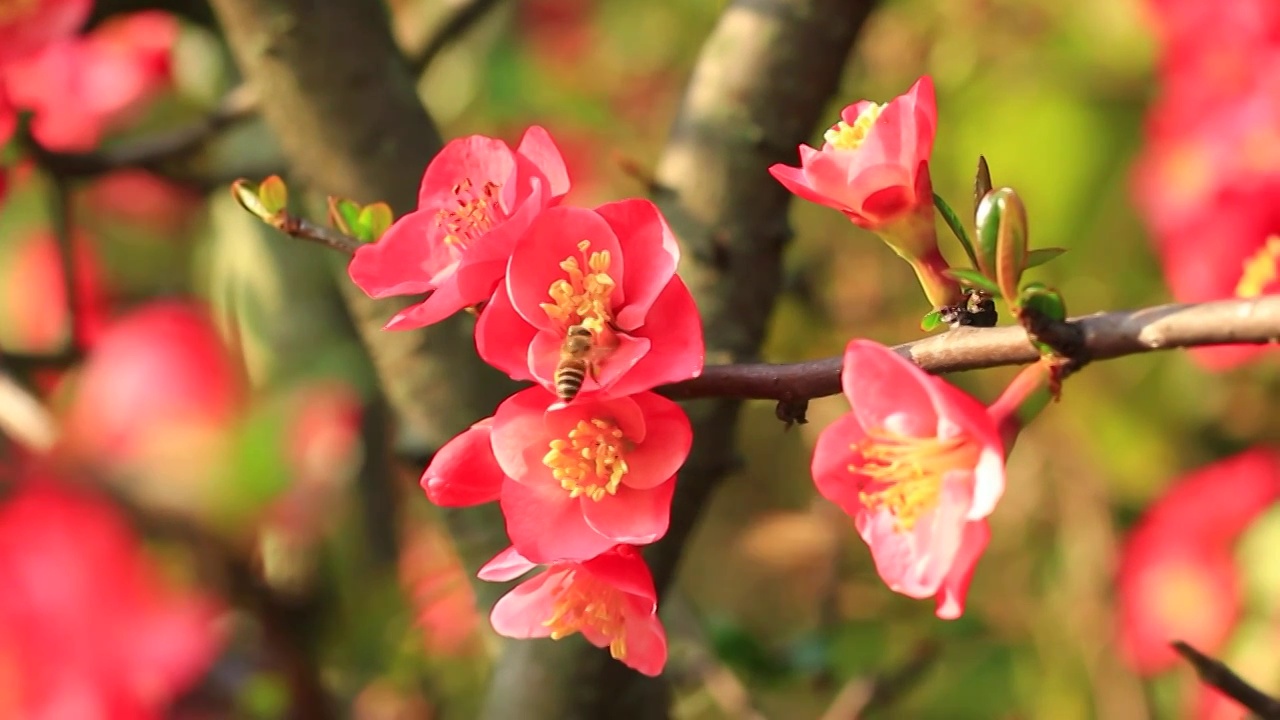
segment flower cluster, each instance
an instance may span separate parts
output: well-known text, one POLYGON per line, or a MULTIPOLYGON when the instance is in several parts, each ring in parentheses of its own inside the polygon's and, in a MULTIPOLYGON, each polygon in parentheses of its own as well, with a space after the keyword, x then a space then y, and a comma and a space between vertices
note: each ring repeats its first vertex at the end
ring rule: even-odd
MULTIPOLYGON (((1151 19, 1162 47, 1159 63, 1161 94, 1147 117, 1146 146, 1134 169, 1133 195, 1162 261, 1165 277, 1174 297, 1181 302, 1198 302, 1240 295, 1246 297, 1279 291, 1276 265, 1280 252, 1280 202, 1280 95, 1276 72, 1280 67, 1280 7, 1269 0, 1232 0, 1221 5, 1189 2, 1149 2, 1151 19)), ((1232 346, 1194 350, 1192 355, 1211 368, 1229 368, 1266 351, 1264 346, 1232 346)))
POLYGON ((512 378, 536 383, 504 400, 492 417, 482 420, 438 450, 421 483, 431 501, 450 507, 498 501, 512 546, 480 571, 483 579, 508 580, 543 565, 545 571, 520 585, 495 606, 491 619, 497 632, 512 637, 562 637, 576 631, 641 673, 658 674, 666 661, 666 638, 656 614, 657 597, 650 573, 636 546, 654 542, 666 534, 677 472, 690 451, 692 436, 688 418, 676 404, 652 392, 656 386, 699 376, 705 356, 701 324, 692 296, 676 273, 680 252, 675 238, 655 204, 635 198, 584 209, 562 203, 571 185, 560 152, 546 131, 535 125, 514 149, 501 140, 476 135, 449 142, 424 171, 417 210, 397 220, 376 242, 360 247, 349 265, 350 278, 372 298, 428 292, 426 299, 397 314, 388 329, 422 328, 466 308, 478 314, 474 335, 480 357, 512 378))

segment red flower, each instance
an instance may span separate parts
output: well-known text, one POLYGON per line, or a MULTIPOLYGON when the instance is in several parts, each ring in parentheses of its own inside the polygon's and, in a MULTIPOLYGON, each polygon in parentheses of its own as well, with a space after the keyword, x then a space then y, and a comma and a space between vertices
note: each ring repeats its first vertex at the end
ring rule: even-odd
POLYGON ((157 10, 130 14, 107 22, 88 35, 57 42, 30 56, 10 62, 2 70, 12 105, 34 111, 31 129, 36 140, 49 149, 68 151, 92 150, 105 131, 129 121, 140 107, 170 83, 170 49, 177 37, 178 23, 172 15, 157 10))
POLYGON ((1154 503, 1127 537, 1122 548, 1117 585, 1120 645, 1125 658, 1137 673, 1154 674, 1175 666, 1180 660, 1167 645, 1171 639, 1182 639, 1210 655, 1223 648, 1240 610, 1240 592, 1233 557, 1233 543, 1258 515, 1280 498, 1280 453, 1252 450, 1212 464, 1186 476, 1154 503))
POLYGON ((69 444, 98 462, 133 462, 155 450, 171 454, 200 436, 220 434, 239 418, 244 399, 241 375, 207 314, 199 307, 171 301, 154 303, 131 313, 107 329, 83 367, 75 397, 64 426, 69 444))
POLYGON ((406 590, 417 613, 417 625, 422 629, 424 644, 430 653, 446 656, 456 656, 463 653, 479 625, 475 595, 458 558, 443 535, 429 528, 415 528, 405 538, 399 565, 400 583, 406 590))
POLYGON ((19 0, 0 5, 0 65, 39 51, 52 42, 75 34, 89 17, 94 0, 19 0))
POLYGON ((693 436, 689 421, 677 404, 650 392, 612 400, 590 400, 548 410, 555 397, 537 387, 518 392, 499 406, 491 424, 477 425, 444 447, 425 472, 422 483, 431 499, 440 504, 472 504, 494 499, 495 487, 513 546, 533 562, 588 559, 618 544, 647 544, 661 538, 667 530, 676 472, 689 453, 693 436))
POLYGON ((996 422, 980 403, 939 379, 930 376, 889 348, 866 340, 852 340, 846 349, 841 382, 852 409, 819 435, 811 468, 819 492, 853 517, 859 533, 870 548, 879 573, 892 590, 917 598, 936 596, 938 617, 950 620, 962 614, 971 574, 990 537, 985 519, 994 508, 1004 489, 1004 453, 996 422))
POLYGON ((647 200, 631 199, 602 205, 595 209, 560 207, 547 210, 534 220, 512 255, 505 284, 496 291, 476 326, 477 347, 481 358, 518 380, 533 380, 552 390, 568 327, 583 325, 591 332, 594 352, 581 396, 600 391, 600 397, 623 397, 664 384, 696 377, 701 373, 705 351, 700 318, 691 294, 675 272, 680 254, 676 241, 657 207, 647 200))
POLYGON ((211 602, 168 585, 145 557, 139 540, 111 507, 92 498, 37 481, 28 483, 0 506, 0 614, 0 667, 4 670, 5 692, 0 693, 0 716, 36 720, 130 718, 164 718, 167 704, 195 681, 213 658, 220 642, 212 624, 217 610, 211 602))
POLYGON ((81 350, 93 347, 109 322, 111 305, 103 279, 101 265, 89 239, 77 233, 73 245, 76 308, 69 308, 62 267, 61 255, 56 238, 49 231, 40 231, 24 240, 7 266, 0 287, 0 304, 7 328, 0 338, 36 352, 58 350, 67 342, 73 313, 77 322, 75 342, 81 350))
MULTIPOLYGON (((558 640, 579 631, 596 647, 608 647, 613 657, 645 675, 656 676, 661 673, 667 658, 666 634, 657 615, 657 597, 651 574, 641 555, 631 546, 619 546, 594 558, 581 562, 556 562, 547 566, 545 571, 520 584, 496 603, 491 614, 491 622, 498 635, 519 639, 549 637, 558 640)), ((537 567, 510 547, 479 570, 479 578, 491 581, 508 581, 537 567)))
POLYGON ((420 186, 418 209, 398 219, 377 242, 360 247, 348 267, 351 280, 374 298, 431 292, 427 299, 400 312, 388 322, 387 328, 415 328, 433 324, 464 308, 487 301, 500 282, 516 242, 540 210, 558 203, 569 190, 569 180, 560 153, 543 127, 529 127, 515 152, 503 141, 476 134, 449 142, 427 167, 420 186))

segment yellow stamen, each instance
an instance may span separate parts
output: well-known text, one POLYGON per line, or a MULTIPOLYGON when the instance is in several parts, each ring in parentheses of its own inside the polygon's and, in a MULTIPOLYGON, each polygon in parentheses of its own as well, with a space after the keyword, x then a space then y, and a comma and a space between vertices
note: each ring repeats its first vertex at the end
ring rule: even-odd
POLYGON ((478 192, 474 192, 470 179, 465 179, 451 187, 457 206, 441 208, 436 214, 436 225, 445 230, 445 243, 457 256, 467 250, 471 245, 498 224, 508 218, 499 201, 500 186, 488 181, 478 192))
POLYGON ((885 107, 883 104, 869 104, 859 115, 853 124, 849 124, 841 120, 825 132, 824 140, 838 150, 855 150, 861 145, 885 107))
POLYGON ((1245 298, 1256 297, 1263 294, 1278 278, 1277 271, 1277 266, 1280 261, 1280 234, 1269 237, 1263 247, 1255 254, 1245 261, 1241 278, 1236 288, 1235 293, 1237 297, 1245 298))
POLYGON ((623 614, 624 597, 621 591, 597 579, 589 573, 576 570, 566 572, 551 591, 555 597, 553 615, 542 624, 552 629, 550 638, 558 640, 590 627, 608 639, 612 657, 620 660, 625 659, 627 652, 625 637, 625 618, 623 614))
POLYGON ((615 495, 628 470, 625 455, 631 444, 613 421, 593 418, 589 421, 582 420, 569 432, 567 438, 556 438, 549 443, 550 449, 541 461, 550 468, 562 487, 570 493, 570 497, 586 496, 595 501, 615 495))
POLYGON ((937 505, 941 493, 943 476, 950 470, 975 467, 981 449, 962 435, 947 439, 933 437, 921 438, 901 435, 885 430, 872 430, 851 448, 862 460, 848 466, 848 472, 870 479, 860 493, 860 501, 870 510, 886 509, 895 517, 897 530, 908 533, 919 518, 937 505))
POLYGON ((582 258, 570 256, 558 265, 566 274, 566 278, 554 281, 547 291, 552 302, 540 304, 550 319, 566 326, 582 324, 599 337, 609 327, 613 319, 611 296, 616 284, 608 272, 611 265, 611 255, 609 251, 590 252, 590 240, 582 240, 577 246, 582 258))

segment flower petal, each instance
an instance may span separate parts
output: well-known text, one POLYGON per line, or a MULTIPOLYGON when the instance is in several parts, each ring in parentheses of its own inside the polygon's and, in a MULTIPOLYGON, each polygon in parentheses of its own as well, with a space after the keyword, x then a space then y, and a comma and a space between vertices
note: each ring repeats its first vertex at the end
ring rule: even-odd
MULTIPOLYGON (((507 282, 513 306, 524 319, 539 329, 560 329, 548 317, 540 305, 551 300, 549 292, 552 285, 567 278, 567 274, 559 265, 569 258, 577 258, 579 266, 583 266, 583 251, 578 247, 581 242, 590 241, 588 253, 609 252, 611 261, 609 273, 616 281, 625 276, 622 251, 618 239, 608 224, 600 215, 588 209, 566 206, 547 208, 533 221, 513 252, 507 275, 507 282)), ((620 284, 613 292, 612 301, 615 307, 624 302, 623 292, 620 284)))
POLYGON ((848 468, 855 458, 851 446, 861 440, 865 433, 853 413, 846 413, 820 433, 814 449, 811 465, 811 473, 818 491, 823 497, 839 506, 845 513, 853 517, 865 510, 860 494, 862 484, 860 476, 850 472, 848 468))
POLYGON ((515 168, 516 160, 512 151, 504 141, 480 135, 472 135, 451 140, 437 153, 424 172, 419 191, 419 208, 433 215, 437 210, 442 209, 442 194, 451 192, 451 188, 465 181, 470 181, 472 188, 483 188, 488 182, 502 187, 509 181, 515 168))
POLYGON ((537 564, 531 562, 511 546, 500 552, 479 569, 477 577, 482 580, 494 582, 505 582, 516 578, 535 568, 537 564))
POLYGON ((474 334, 477 352, 482 360, 504 372, 514 380, 533 380, 528 360, 528 349, 539 331, 523 319, 512 306, 504 283, 498 287, 481 313, 476 325, 474 334))
POLYGON ((854 339, 847 345, 841 376, 843 389, 861 426, 865 428, 885 428, 893 417, 893 431, 917 437, 935 437, 937 430, 937 418, 932 397, 925 385, 930 378, 915 365, 889 348, 870 340, 854 339))
POLYGON ((535 468, 545 468, 540 461, 534 463, 535 467, 530 467, 527 451, 532 449, 535 454, 545 454, 549 448, 549 442, 553 435, 549 433, 545 418, 548 406, 555 401, 554 396, 542 388, 535 386, 515 393, 498 406, 494 415, 491 442, 496 461, 508 477, 525 480, 535 468))
POLYGON ((681 279, 676 275, 655 301, 643 326, 634 331, 633 337, 649 340, 648 350, 618 381, 604 385, 611 396, 622 396, 651 389, 660 385, 691 379, 701 374, 705 360, 705 348, 701 319, 695 301, 681 279))
POLYGON ((419 482, 432 502, 443 507, 464 507, 497 500, 505 477, 494 456, 491 445, 491 418, 478 423, 449 441, 436 452, 419 482))
POLYGON ((680 255, 676 240, 657 206, 647 199, 634 198, 601 205, 594 210, 610 224, 628 260, 626 275, 614 279, 623 282, 626 302, 616 313, 615 323, 618 328, 628 332, 644 323, 651 306, 675 274, 680 255))
POLYGON ((958 552, 966 523, 965 516, 971 501, 971 489, 968 482, 944 479, 937 505, 919 518, 908 532, 897 528, 897 520, 888 510, 867 511, 857 516, 856 525, 859 533, 870 548, 878 573, 891 590, 916 598, 927 598, 935 595, 948 575, 958 552))
POLYGON ((377 242, 360 245, 348 265, 348 274, 352 281, 373 299, 426 292, 436 287, 432 278, 455 261, 444 242, 433 242, 432 231, 435 226, 433 213, 428 211, 414 211, 398 219, 388 228, 377 242))
POLYGON ((983 520, 976 522, 969 522, 965 525, 959 549, 952 563, 951 569, 944 580, 936 597, 936 615, 941 619, 955 619, 960 617, 963 613, 971 579, 977 563, 989 543, 990 531, 987 521, 983 520))
POLYGON ((564 577, 564 570, 547 570, 518 585, 496 602, 490 616, 491 624, 496 633, 505 637, 520 639, 549 637, 552 629, 544 622, 553 617, 556 597, 553 590, 564 577))
POLYGON ((642 413, 645 432, 642 439, 624 456, 630 469, 622 483, 632 488, 653 488, 668 481, 686 461, 692 445, 692 430, 690 422, 684 411, 677 403, 651 392, 629 396, 642 413))
POLYGON ((601 580, 637 598, 643 599, 648 613, 653 613, 657 606, 657 596, 651 573, 643 557, 635 547, 628 545, 619 545, 611 550, 583 563, 582 567, 601 580))
POLYGON ((604 536, 592 528, 584 518, 580 498, 570 498, 569 493, 557 485, 524 483, 508 480, 503 486, 500 503, 508 535, 517 551, 532 562, 545 563, 566 560, 585 560, 594 557, 616 545, 617 541, 604 536))
POLYGON ((557 202, 567 194, 571 186, 567 170, 562 155, 547 131, 541 126, 533 125, 526 130, 516 151, 520 155, 530 160, 547 180, 549 199, 552 203, 557 202))
POLYGON ((669 526, 671 505, 675 487, 675 476, 670 476, 667 481, 648 489, 637 489, 624 485, 620 486, 616 495, 606 497, 598 501, 580 498, 582 516, 594 531, 611 540, 610 545, 621 543, 632 544, 648 544, 656 541, 665 535, 669 526))

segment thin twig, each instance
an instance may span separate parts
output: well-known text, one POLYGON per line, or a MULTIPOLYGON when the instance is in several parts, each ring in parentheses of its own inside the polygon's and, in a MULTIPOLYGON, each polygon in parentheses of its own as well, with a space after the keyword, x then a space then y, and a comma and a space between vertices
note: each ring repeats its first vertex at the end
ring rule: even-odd
POLYGON ((410 62, 411 73, 415 77, 420 77, 440 52, 463 36, 492 10, 501 4, 502 0, 469 0, 454 10, 452 14, 435 30, 422 49, 410 62))
MULTIPOLYGON (((1084 344, 1093 359, 1100 360, 1160 350, 1226 344, 1268 344, 1280 342, 1280 294, 1247 299, 1233 299, 1194 304, 1171 304, 1129 311, 1102 313, 1072 319, 1068 322, 1082 331, 1084 344)), ((794 401, 834 395, 840 392, 840 356, 788 364, 761 363, 708 366, 698 378, 663 387, 659 392, 671 398, 732 397, 794 401)), ((894 347, 896 351, 930 373, 939 374, 1030 363, 1040 357, 1019 325, 994 328, 962 328, 894 347)))
POLYGON ((1255 688, 1220 661, 1205 655, 1183 641, 1176 640, 1170 643, 1172 649, 1189 662, 1202 682, 1228 696, 1263 720, 1280 720, 1280 701, 1255 688))
POLYGON ((46 150, 31 139, 27 139, 27 150, 32 153, 39 165, 59 178, 86 178, 125 168, 137 168, 163 173, 164 164, 199 150, 221 131, 252 116, 256 110, 256 101, 248 86, 242 85, 229 92, 214 110, 204 117, 185 126, 100 150, 82 153, 60 153, 46 150))
POLYGON ((38 399, 6 372, 0 370, 0 431, 21 445, 33 451, 43 452, 52 448, 56 443, 58 436, 57 424, 52 415, 38 399))
POLYGON ((891 704, 919 682, 927 671, 939 657, 939 647, 933 642, 923 642, 902 665, 869 678, 854 678, 844 686, 821 716, 819 720, 856 720, 870 709, 885 707, 891 704))
POLYGON ((277 215, 271 222, 274 227, 289 236, 314 242, 351 256, 364 244, 359 240, 334 229, 315 224, 303 218, 282 212, 277 215))

